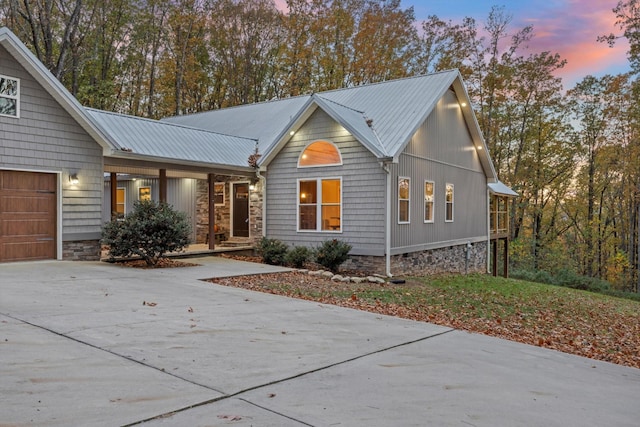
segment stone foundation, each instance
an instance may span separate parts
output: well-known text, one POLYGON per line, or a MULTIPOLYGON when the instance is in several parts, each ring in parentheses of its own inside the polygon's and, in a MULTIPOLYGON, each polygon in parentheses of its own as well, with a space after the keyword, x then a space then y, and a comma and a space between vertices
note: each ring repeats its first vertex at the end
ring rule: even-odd
MULTIPOLYGON (((467 245, 461 245, 391 256, 391 272, 393 276, 412 275, 430 275, 448 273, 457 273, 461 274, 472 273, 486 273, 487 242, 479 242, 471 245, 468 263, 466 257, 467 245)), ((385 274, 385 257, 363 256, 352 255, 349 260, 342 265, 342 269, 357 271, 369 274, 385 274)))
POLYGON ((62 245, 63 249, 63 253, 62 256, 63 260, 80 261, 95 261, 100 259, 101 246, 99 240, 86 240, 82 241, 63 241, 62 245))

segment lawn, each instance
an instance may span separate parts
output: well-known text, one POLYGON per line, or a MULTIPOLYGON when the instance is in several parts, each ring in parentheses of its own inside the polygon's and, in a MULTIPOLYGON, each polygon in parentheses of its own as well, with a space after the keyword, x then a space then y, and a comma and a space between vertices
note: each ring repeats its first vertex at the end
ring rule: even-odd
POLYGON ((484 334, 632 367, 640 368, 640 302, 555 286, 482 275, 407 278, 404 284, 339 283, 297 272, 215 279, 215 283, 310 300, 431 323, 484 334))

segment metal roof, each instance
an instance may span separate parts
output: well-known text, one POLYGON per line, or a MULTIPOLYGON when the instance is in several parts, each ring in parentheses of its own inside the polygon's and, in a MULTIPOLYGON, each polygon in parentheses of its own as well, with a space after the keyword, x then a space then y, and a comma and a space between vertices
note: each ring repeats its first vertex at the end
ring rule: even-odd
POLYGON ((320 93, 321 97, 362 112, 371 121, 371 125, 383 146, 384 156, 397 156, 404 148, 418 128, 431 112, 440 99, 459 75, 457 71, 453 70, 427 75, 389 81, 320 93))
POLYGON ((162 118, 161 122, 173 123, 231 135, 254 139, 258 141, 260 153, 264 153, 280 133, 307 102, 311 96, 300 96, 279 100, 245 105, 174 117, 162 118))
POLYGON ((255 150, 256 140, 226 135, 205 130, 192 128, 159 121, 86 108, 87 112, 99 126, 113 138, 121 147, 123 152, 165 159, 241 167, 249 167, 248 158, 255 150))
POLYGON ((513 197, 515 197, 519 195, 509 187, 500 181, 496 181, 498 182, 489 183, 487 184, 490 191, 495 194, 513 197))

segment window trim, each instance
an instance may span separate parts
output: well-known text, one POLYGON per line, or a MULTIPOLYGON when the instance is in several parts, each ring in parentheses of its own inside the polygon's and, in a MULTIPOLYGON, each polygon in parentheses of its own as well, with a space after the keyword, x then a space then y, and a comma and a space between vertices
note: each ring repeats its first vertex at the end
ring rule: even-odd
POLYGON ((434 223, 435 221, 435 182, 431 180, 424 180, 424 204, 425 202, 424 211, 424 223, 434 223), (426 206, 427 202, 426 187, 427 183, 431 183, 431 208, 430 212, 432 217, 429 219, 426 218, 426 206))
POLYGON ((453 223, 455 217, 454 213, 455 199, 455 188, 454 184, 450 183, 446 183, 445 186, 445 222, 448 223, 453 223), (450 186, 451 188, 451 201, 447 201, 447 191, 450 186), (447 215, 448 211, 448 205, 451 205, 451 217, 449 220, 447 215))
POLYGON ((411 220, 411 178, 403 176, 398 176, 398 189, 397 198, 398 202, 397 207, 397 218, 398 224, 410 224, 411 220), (408 199, 401 199, 400 194, 400 184, 403 180, 407 180, 408 184, 408 199), (401 221, 400 208, 402 200, 407 202, 407 221, 401 221))
MULTIPOLYGON (((298 178, 296 185, 296 232, 303 233, 343 233, 343 218, 344 214, 343 207, 343 181, 342 176, 331 176, 327 177, 318 177, 298 178), (322 230, 322 181, 338 180, 340 184, 340 201, 339 205, 340 209, 340 228, 336 230, 322 230), (316 181, 318 201, 316 204, 316 229, 300 229, 300 183, 304 181, 316 181)), ((334 206, 336 204, 330 204, 330 206, 334 206)))
POLYGON ((343 166, 343 161, 341 152, 335 143, 331 141, 323 139, 319 139, 311 142, 306 145, 300 153, 298 159, 297 164, 297 168, 301 169, 312 168, 324 167, 339 166, 343 166), (339 159, 338 163, 319 164, 313 165, 301 165, 300 163, 304 154, 309 147, 314 144, 320 142, 324 142, 330 144, 336 151, 338 155, 339 159))
POLYGON ((0 113, 0 117, 8 117, 17 119, 20 118, 20 109, 21 105, 20 100, 21 85, 21 81, 19 78, 8 76, 0 73, 0 78, 8 79, 16 81, 17 85, 17 92, 15 96, 4 94, 0 94, 0 98, 12 99, 16 101, 16 115, 4 114, 0 113))

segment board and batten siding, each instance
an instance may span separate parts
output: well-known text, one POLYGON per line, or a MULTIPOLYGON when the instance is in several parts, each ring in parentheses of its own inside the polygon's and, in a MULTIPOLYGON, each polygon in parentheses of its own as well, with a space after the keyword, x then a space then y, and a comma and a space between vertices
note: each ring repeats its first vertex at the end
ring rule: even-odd
POLYGON ((20 79, 20 118, 0 116, 0 169, 57 173, 59 177, 62 207, 62 229, 60 234, 63 241, 99 240, 102 221, 101 209, 103 194, 103 163, 102 148, 87 133, 60 105, 4 48, 0 46, 0 74, 20 79), (79 183, 73 186, 69 183, 68 176, 74 173, 78 175, 79 183))
MULTIPOLYGON (((196 228, 197 223, 196 206, 196 196, 197 180, 190 178, 169 178, 167 181, 167 203, 173 206, 175 210, 185 213, 191 226, 191 238, 194 243, 196 240, 196 228)), ((132 212, 135 201, 139 200, 139 189, 142 187, 151 187, 151 200, 159 201, 159 179, 155 178, 141 178, 134 180, 126 180, 118 181, 118 188, 125 188, 125 214, 132 212)), ((111 189, 110 181, 107 179, 104 183, 104 192, 106 200, 102 210, 102 222, 108 222, 111 218, 111 208, 109 205, 109 197, 111 189)))
POLYGON ((349 243, 353 247, 350 254, 384 256, 385 228, 385 206, 386 174, 381 168, 374 155, 365 148, 344 128, 323 111, 319 107, 289 141, 268 166, 266 190, 266 237, 279 239, 290 245, 315 247, 324 241, 335 238, 349 243), (309 179, 325 177, 342 177, 342 210, 341 214, 342 232, 297 232, 297 180, 302 178, 309 179), (341 153, 343 164, 339 166, 297 168, 298 157, 308 144, 318 140, 326 140, 335 144, 341 153))
POLYGON ((395 203, 392 207, 392 229, 391 254, 397 254, 480 241, 487 239, 487 180, 455 95, 452 91, 448 91, 438 103, 435 109, 415 133, 410 142, 400 156, 398 164, 392 166, 392 199, 395 203), (398 224, 398 177, 410 177, 410 224, 398 224), (434 181, 434 223, 424 223, 424 180, 434 181), (454 222, 445 222, 445 194, 446 184, 454 184, 454 222))

